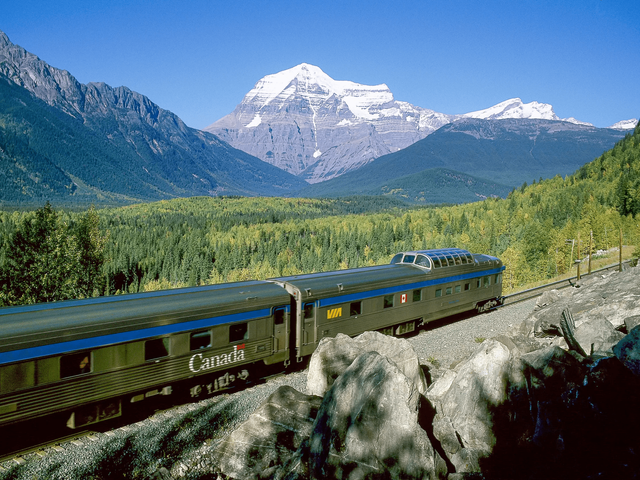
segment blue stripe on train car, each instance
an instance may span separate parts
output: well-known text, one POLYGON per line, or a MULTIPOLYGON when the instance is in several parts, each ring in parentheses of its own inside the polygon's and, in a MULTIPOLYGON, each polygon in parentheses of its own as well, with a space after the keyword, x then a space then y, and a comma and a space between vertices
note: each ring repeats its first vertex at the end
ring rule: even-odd
POLYGON ((482 277, 500 273, 506 268, 503 266, 499 268, 466 274, 441 278, 397 286, 357 293, 323 299, 319 299, 319 307, 330 306, 353 301, 356 301, 379 296, 392 294, 415 289, 436 285, 482 277))
MULTIPOLYGON (((170 334, 191 331, 217 325, 261 318, 271 315, 271 308, 265 309, 197 320, 118 333, 40 346, 0 353, 0 365, 3 364, 27 360, 70 352, 95 348, 170 334)), ((286 306, 287 312, 290 307, 286 306)))

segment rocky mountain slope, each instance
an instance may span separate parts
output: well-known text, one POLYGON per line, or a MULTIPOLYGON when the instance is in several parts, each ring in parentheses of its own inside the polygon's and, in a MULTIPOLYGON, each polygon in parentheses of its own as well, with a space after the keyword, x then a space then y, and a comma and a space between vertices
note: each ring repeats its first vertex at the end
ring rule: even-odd
MULTIPOLYGON (((304 196, 339 196, 364 192, 368 194, 380 193, 403 194, 403 189, 409 188, 412 179, 421 176, 430 178, 437 174, 437 169, 447 169, 484 179, 480 184, 515 187, 534 180, 572 173, 583 165, 611 147, 626 134, 622 130, 602 129, 560 121, 529 119, 514 119, 488 120, 465 118, 444 126, 434 133, 402 150, 379 158, 358 170, 327 181, 306 187, 298 194, 304 196), (389 185, 394 185, 393 192, 389 190, 389 185)), ((438 196, 443 193, 439 188, 429 192, 428 184, 424 185, 421 203, 460 202, 454 194, 445 200, 438 196)), ((504 195, 495 190, 489 194, 504 195)))
POLYGON ((473 118, 490 120, 505 119, 535 119, 561 121, 568 124, 568 129, 574 124, 593 126, 573 118, 561 119, 555 114, 551 105, 535 102, 524 104, 520 98, 511 99, 484 110, 458 115, 444 114, 396 100, 387 85, 368 86, 348 81, 336 81, 314 65, 304 64, 261 78, 233 112, 205 128, 236 147, 300 177, 311 183, 321 182, 360 168, 378 157, 401 150, 426 137, 444 125, 460 119, 473 118))
POLYGON ((360 167, 375 158, 405 147, 434 131, 455 117, 394 100, 393 95, 386 85, 367 86, 352 82, 334 80, 317 67, 304 63, 293 68, 265 77, 258 82, 232 113, 205 128, 236 147, 313 183, 331 178, 360 167))
POLYGON ((10 41, 4 33, 0 32, 0 154, 2 161, 0 173, 5 185, 0 192, 0 201, 12 203, 37 202, 42 198, 56 199, 70 202, 152 200, 182 196, 231 194, 254 195, 274 195, 303 185, 301 180, 232 147, 215 136, 186 126, 177 116, 153 103, 148 98, 125 87, 113 88, 103 83, 80 84, 69 72, 55 68, 10 41))

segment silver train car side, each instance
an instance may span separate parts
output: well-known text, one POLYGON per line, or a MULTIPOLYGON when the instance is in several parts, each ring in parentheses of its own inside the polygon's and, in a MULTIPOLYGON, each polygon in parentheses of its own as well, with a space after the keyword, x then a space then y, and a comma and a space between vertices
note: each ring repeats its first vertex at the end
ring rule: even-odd
POLYGON ((0 309, 0 426, 61 414, 70 428, 77 428, 120 416, 126 408, 154 397, 182 392, 195 398, 228 389, 255 376, 268 366, 285 367, 291 362, 302 361, 313 353, 321 339, 341 333, 354 336, 368 330, 375 330, 392 335, 406 334, 431 321, 469 310, 485 311, 501 303, 503 263, 497 258, 456 249, 439 249, 398 253, 389 265, 174 290, 4 308, 0 309))

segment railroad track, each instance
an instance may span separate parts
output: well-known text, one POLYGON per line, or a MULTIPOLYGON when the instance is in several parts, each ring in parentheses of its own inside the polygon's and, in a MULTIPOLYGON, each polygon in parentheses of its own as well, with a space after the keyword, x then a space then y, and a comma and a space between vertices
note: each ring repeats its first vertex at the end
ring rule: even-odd
MULTIPOLYGON (((504 304, 498 307, 498 308, 534 298, 542 295, 545 291, 562 289, 575 286, 577 280, 577 276, 573 276, 559 281, 552 282, 547 284, 504 296, 504 304)), ((588 277, 596 274, 619 270, 619 262, 605 267, 594 270, 589 274, 581 274, 581 278, 588 277)), ((631 260, 627 260, 621 263, 627 266, 630 265, 631 260)))
POLYGON ((99 433, 91 431, 84 431, 80 432, 73 432, 72 434, 61 437, 22 449, 0 455, 0 473, 12 464, 21 465, 27 462, 27 458, 31 456, 43 457, 48 454, 56 452, 62 452, 74 446, 78 446, 90 441, 97 441, 99 433))

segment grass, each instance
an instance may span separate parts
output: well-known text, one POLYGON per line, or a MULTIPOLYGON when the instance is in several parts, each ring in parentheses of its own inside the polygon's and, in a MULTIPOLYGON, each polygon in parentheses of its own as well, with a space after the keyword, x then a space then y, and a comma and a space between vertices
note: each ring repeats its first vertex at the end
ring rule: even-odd
POLYGON ((436 358, 434 356, 430 356, 427 360, 427 362, 428 362, 436 368, 439 368, 440 366, 440 361, 436 358))
MULTIPOLYGON (((567 273, 551 278, 518 286, 513 289, 504 288, 503 295, 511 294, 537 287, 542 286, 555 281, 566 280, 577 276, 577 269, 575 265, 567 273)), ((619 256, 618 251, 610 252, 605 256, 592 258, 591 269, 593 271, 609 266, 613 265, 618 263, 619 256)), ((636 248, 635 246, 623 246, 622 251, 622 261, 631 259, 636 248)), ((580 263, 580 270, 581 276, 588 275, 588 263, 580 263)))

